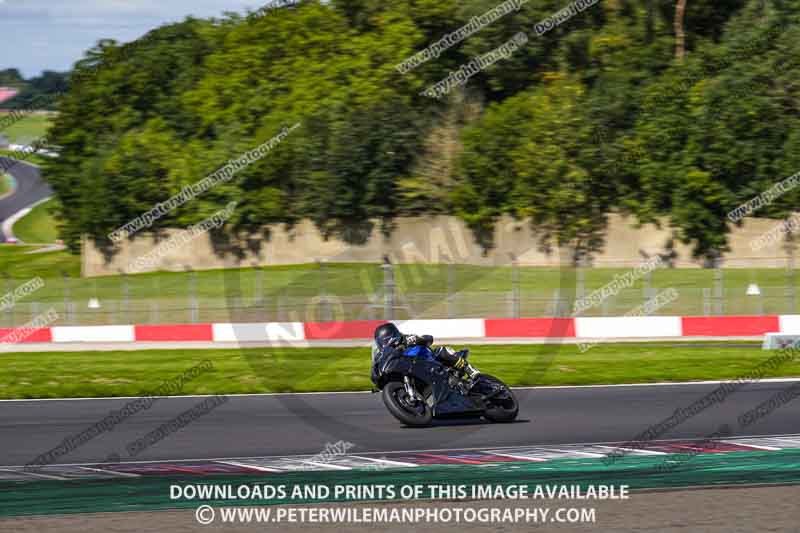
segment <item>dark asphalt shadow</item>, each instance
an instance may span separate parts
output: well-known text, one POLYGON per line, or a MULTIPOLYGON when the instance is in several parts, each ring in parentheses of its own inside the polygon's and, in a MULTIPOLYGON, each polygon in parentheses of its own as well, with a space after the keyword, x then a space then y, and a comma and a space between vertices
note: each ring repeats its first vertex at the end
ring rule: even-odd
POLYGON ((518 419, 512 422, 506 423, 499 423, 491 422, 479 417, 468 417, 460 418, 455 417, 451 418, 447 418, 435 419, 430 426, 424 427, 418 427, 408 426, 398 422, 399 426, 405 429, 417 429, 422 430, 440 427, 467 426, 485 425, 486 426, 504 426, 531 423, 531 420, 523 419, 518 419))

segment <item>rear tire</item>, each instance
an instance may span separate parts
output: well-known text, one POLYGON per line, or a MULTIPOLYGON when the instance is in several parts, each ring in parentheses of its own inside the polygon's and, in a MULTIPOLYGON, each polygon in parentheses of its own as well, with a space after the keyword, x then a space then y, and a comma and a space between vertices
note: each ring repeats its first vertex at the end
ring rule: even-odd
POLYGON ((517 399, 512 390, 500 380, 490 375, 481 375, 482 378, 496 385, 500 385, 505 389, 506 397, 502 399, 490 399, 491 407, 486 409, 483 416, 489 421, 497 423, 508 423, 515 420, 518 414, 519 406, 517 399))
POLYGON ((433 417, 431 407, 425 402, 418 400, 411 402, 405 390, 404 383, 393 381, 386 384, 382 391, 382 398, 385 405, 389 412, 402 423, 412 427, 424 427, 430 425, 433 417))

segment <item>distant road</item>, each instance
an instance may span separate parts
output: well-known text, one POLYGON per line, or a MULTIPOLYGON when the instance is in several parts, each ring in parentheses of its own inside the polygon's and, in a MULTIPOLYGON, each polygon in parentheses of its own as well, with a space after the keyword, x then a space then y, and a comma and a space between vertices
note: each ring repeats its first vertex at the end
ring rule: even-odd
MULTIPOLYGON (((19 211, 43 199, 53 195, 53 190, 42 178, 39 169, 35 166, 22 162, 18 162, 7 172, 15 178, 18 187, 13 194, 0 200, 0 223, 19 211)), ((6 237, 0 228, 0 242, 6 242, 6 237)), ((0 158, 1 161, 8 158, 0 158)))

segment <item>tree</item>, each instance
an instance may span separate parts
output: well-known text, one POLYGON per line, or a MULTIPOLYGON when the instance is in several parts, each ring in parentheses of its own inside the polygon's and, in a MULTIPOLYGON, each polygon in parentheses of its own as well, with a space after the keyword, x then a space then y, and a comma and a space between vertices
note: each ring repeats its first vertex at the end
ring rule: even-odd
MULTIPOLYGON (((641 171, 628 190, 627 201, 642 221, 655 222, 659 216, 667 216, 678 237, 685 243, 691 243, 696 257, 711 260, 727 249, 728 212, 794 172, 789 170, 800 164, 797 159, 793 133, 797 128, 797 96, 788 79, 797 76, 799 66, 786 59, 797 55, 797 25, 786 23, 788 14, 775 12, 755 26, 753 14, 747 11, 731 20, 720 45, 708 47, 667 71, 644 91, 644 108, 636 121, 634 142, 645 149, 641 171)), ((797 190, 782 197, 757 215, 783 216, 800 197, 797 190)), ((747 9, 758 9, 754 3, 747 9)))
MULTIPOLYGON (((456 214, 464 219, 485 247, 491 246, 494 223, 503 215, 529 219, 548 245, 570 246, 577 260, 601 247, 608 212, 634 214, 641 223, 668 220, 677 238, 693 244, 697 258, 715 257, 728 246, 725 213, 800 168, 797 78, 798 6, 776 0, 696 0, 680 3, 632 0, 597 3, 538 37, 530 30, 564 6, 555 0, 525 4, 403 75, 394 67, 498 4, 490 0, 384 2, 376 0, 310 0, 257 17, 232 14, 213 20, 189 19, 157 28, 133 43, 98 42, 70 72, 68 93, 57 102, 59 112, 49 137, 63 152, 44 168, 61 204, 62 237, 77 251, 82 233, 101 240, 114 229, 275 136, 282 128, 300 125, 274 149, 224 182, 154 222, 154 231, 194 223, 236 199, 235 229, 254 234, 269 224, 311 219, 325 235, 363 243, 376 220, 388 233, 396 216, 431 212, 456 214), (482 71, 440 101, 419 94, 474 57, 498 47, 519 31, 527 31, 531 40, 510 57, 482 71)), ((758 214, 783 217, 800 198, 787 193, 758 214)), ((56 90, 59 76, 47 72, 34 84, 42 91, 56 90)), ((0 75, 13 80, 13 70, 0 75)))
POLYGON ((675 36, 676 40, 675 53, 677 61, 683 61, 685 54, 685 48, 686 46, 685 39, 684 20, 687 0, 677 0, 676 4, 675 21, 675 36))
POLYGON ((456 212, 466 220, 484 246, 492 246, 491 236, 494 224, 501 214, 509 214, 520 219, 529 219, 532 226, 541 236, 541 244, 546 249, 553 245, 570 247, 576 262, 600 247, 610 199, 610 190, 599 176, 591 172, 586 148, 590 143, 592 130, 582 111, 586 89, 577 81, 554 73, 542 88, 512 97, 502 104, 492 106, 480 121, 465 130, 462 163, 462 180, 452 196, 456 212))

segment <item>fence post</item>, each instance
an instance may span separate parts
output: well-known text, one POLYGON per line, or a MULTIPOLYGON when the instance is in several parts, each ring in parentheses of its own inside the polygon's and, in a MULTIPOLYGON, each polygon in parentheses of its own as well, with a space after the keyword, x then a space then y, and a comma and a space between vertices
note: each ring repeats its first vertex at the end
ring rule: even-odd
POLYGON ((261 317, 262 321, 267 322, 269 321, 268 316, 266 305, 266 301, 264 291, 264 266, 259 266, 257 272, 257 295, 258 305, 261 309, 261 317))
POLYGON ((795 283, 794 250, 793 242, 789 249, 789 254, 787 258, 786 281, 786 291, 789 307, 787 313, 790 314, 795 314, 796 308, 796 287, 795 283))
MULTIPOLYGON (((647 303, 657 295, 657 291, 654 287, 649 287, 644 297, 644 305, 646 309, 647 307, 647 303)), ((650 310, 652 312, 647 315, 649 316, 654 310, 650 310)))
POLYGON ((258 303, 263 307, 264 298, 263 283, 264 271, 263 267, 256 267, 256 291, 255 298, 258 303))
POLYGON ((383 289, 384 295, 384 319, 388 321, 393 320, 394 312, 395 284, 393 266, 387 257, 384 257, 384 263, 382 267, 384 275, 384 285, 383 289))
POLYGON ((453 306, 455 297, 455 265, 449 261, 447 269, 447 283, 446 312, 448 318, 454 318, 453 306))
POLYGON ((197 285, 196 272, 187 267, 189 271, 190 293, 190 319, 191 323, 197 323, 199 311, 198 306, 197 291, 197 285))
POLYGON ((559 288, 555 288, 553 293, 552 300, 552 318, 559 318, 564 316, 562 305, 561 292, 559 288))
POLYGON ((609 316, 610 301, 615 298, 612 294, 611 296, 602 299, 601 304, 601 312, 602 316, 609 316))
POLYGON ((128 277, 124 271, 119 271, 122 278, 123 304, 123 308, 121 309, 122 321, 127 324, 130 320, 129 313, 129 290, 128 277))
MULTIPOLYGON (((14 302, 7 308, 9 319, 9 326, 13 328, 16 327, 15 315, 14 310, 14 302)), ((13 291, 12 283, 10 275, 6 272, 4 272, 3 275, 5 279, 6 294, 10 294, 14 292, 13 291)))
POLYGON ((320 313, 319 320, 322 322, 327 322, 332 320, 330 309, 327 287, 328 283, 326 265, 326 259, 316 261, 320 270, 320 313))
POLYGON ((724 282, 722 269, 717 265, 714 271, 714 298, 715 302, 714 309, 714 314, 718 316, 724 314, 724 282))
POLYGON ((68 274, 64 271, 62 271, 63 285, 63 297, 64 305, 65 321, 65 325, 73 325, 73 318, 71 315, 71 308, 70 285, 70 278, 68 274))
MULTIPOLYGON (((103 309, 103 303, 101 303, 97 295, 97 278, 92 278, 92 297, 95 301, 95 305, 89 308, 96 309, 103 309)), ((95 318, 99 315, 99 311, 91 314, 87 313, 84 315, 90 320, 90 324, 94 322, 95 318)), ((112 303, 108 302, 107 307, 112 314, 112 324, 113 322, 113 312, 111 308, 112 303)))
POLYGON ((29 319, 30 320, 35 320, 38 315, 39 315, 40 311, 40 304, 37 300, 37 302, 31 302, 30 306, 29 319))
POLYGON ((707 288, 702 288, 703 304, 703 313, 705 317, 711 315, 711 289, 707 288))
POLYGON ((512 317, 516 319, 520 318, 520 291, 519 268, 517 259, 515 255, 511 253, 512 261, 512 317))

